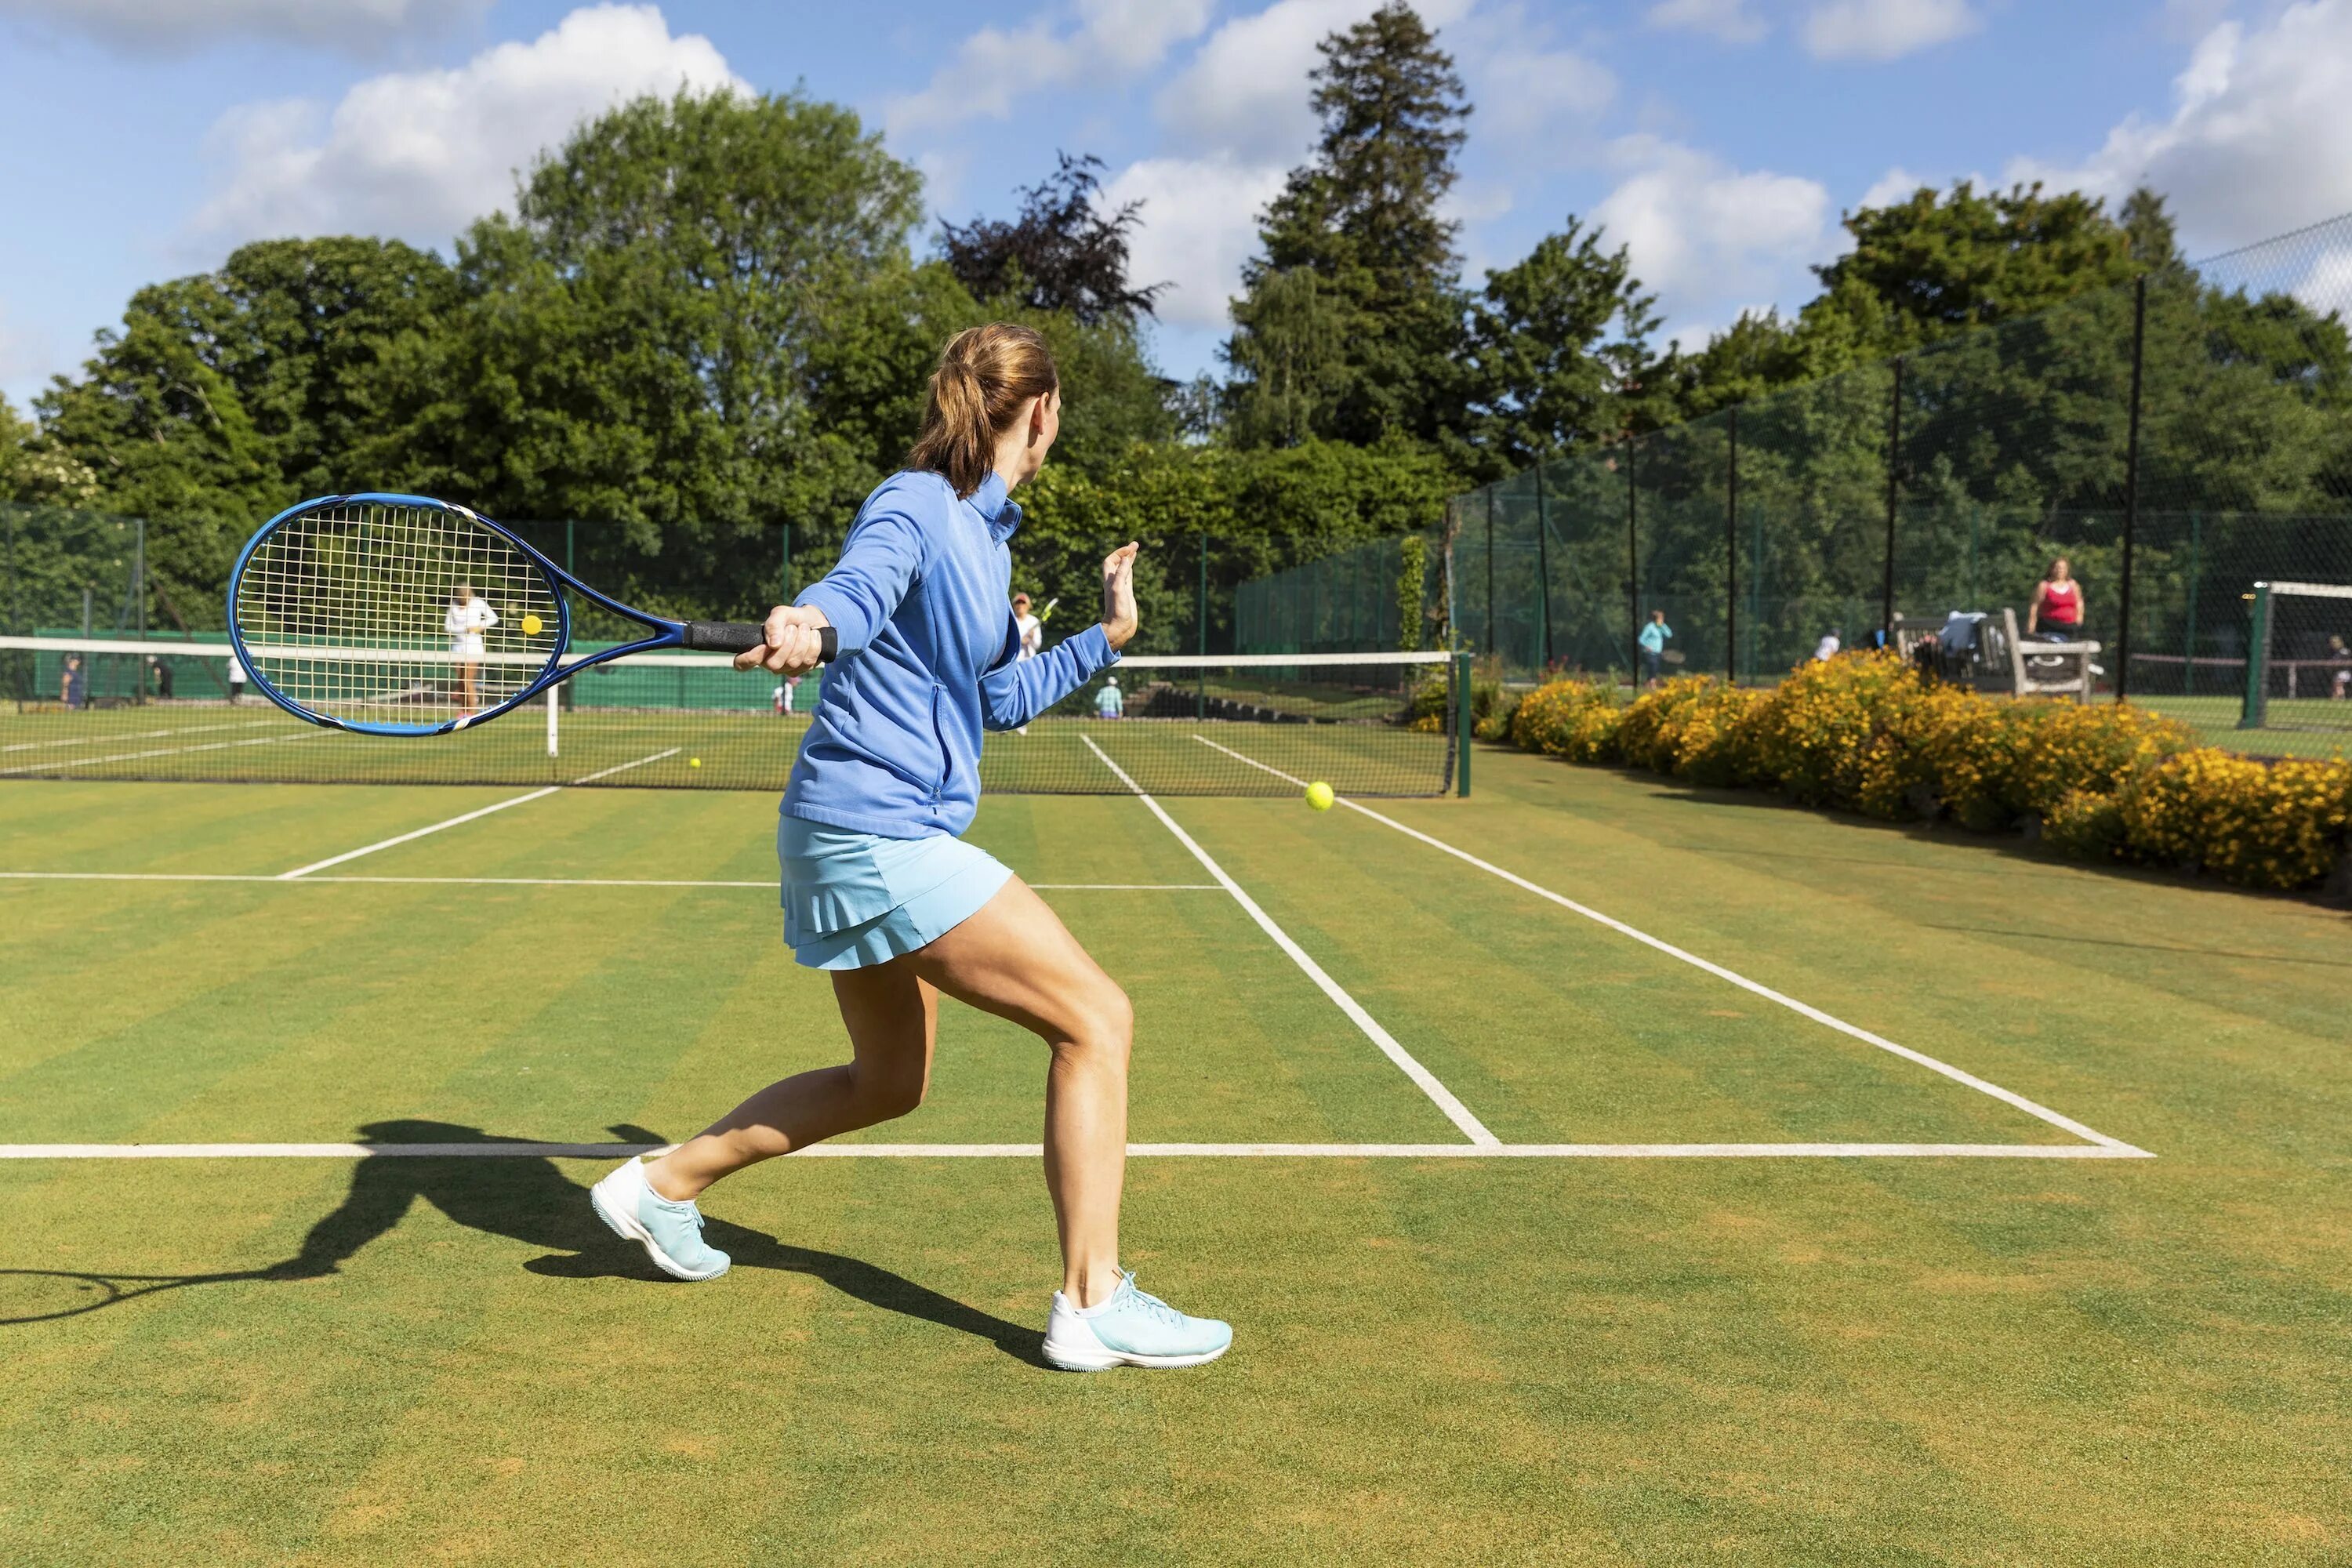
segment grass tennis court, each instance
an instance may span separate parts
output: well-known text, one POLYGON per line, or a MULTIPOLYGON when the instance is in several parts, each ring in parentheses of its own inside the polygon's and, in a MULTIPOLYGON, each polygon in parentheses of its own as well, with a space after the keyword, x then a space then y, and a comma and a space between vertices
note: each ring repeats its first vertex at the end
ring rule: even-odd
MULTIPOLYGON (((1135 797, 989 797, 972 836, 1034 883, 1137 1002, 1133 1138, 1129 1182, 1128 1255, 1145 1280, 1235 1322, 1234 1354, 1197 1373, 1065 1377, 1035 1364, 1055 1252, 1035 1158, 1043 1051, 1009 1025, 948 1009, 929 1105, 856 1141, 871 1157, 794 1157, 729 1183, 708 1205, 736 1271, 705 1288, 664 1283, 588 1215, 583 1190, 613 1157, 5 1158, 0 1302, 11 1395, 0 1407, 0 1561, 1031 1561, 1631 1563, 2333 1562, 2350 1552, 2352 1070, 2344 1053, 2348 918, 2311 904, 2035 861, 1964 837, 1848 821, 1482 750, 1475 795, 1312 814, 1291 799, 1164 801, 1214 870, 1135 797), (1423 834, 1814 1011, 1810 1016, 1399 830, 1423 834), (1280 930, 1395 1049, 1356 1022, 1265 928, 1280 930), (1484 1145, 1395 1057, 1465 1110, 1484 1145)), ((0 1144, 656 1143, 683 1135, 758 1082, 845 1052, 824 978, 794 968, 778 944, 771 795, 572 789, 521 801, 508 788, 0 783, 0 1144)))

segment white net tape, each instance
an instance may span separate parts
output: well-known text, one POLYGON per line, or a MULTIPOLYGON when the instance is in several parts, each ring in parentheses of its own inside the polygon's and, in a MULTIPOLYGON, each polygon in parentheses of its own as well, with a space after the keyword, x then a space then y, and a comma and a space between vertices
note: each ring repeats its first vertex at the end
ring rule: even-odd
POLYGON ((561 623, 553 584, 511 541, 467 515, 436 508, 372 502, 321 506, 287 520, 249 556, 238 584, 234 615, 253 670, 302 709, 363 721, 429 726, 497 707, 530 685, 559 651, 561 623))

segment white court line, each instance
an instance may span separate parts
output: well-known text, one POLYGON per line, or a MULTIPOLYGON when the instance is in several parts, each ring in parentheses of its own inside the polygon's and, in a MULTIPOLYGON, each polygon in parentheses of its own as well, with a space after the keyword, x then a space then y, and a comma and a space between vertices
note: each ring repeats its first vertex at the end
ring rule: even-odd
POLYGON ((268 721, 248 721, 239 723, 197 725, 97 736, 87 736, 69 739, 11 743, 0 746, 0 753, 69 746, 86 745, 212 732, 226 729, 250 728, 268 721))
POLYGON ((575 786, 584 784, 676 755, 683 747, 672 747, 634 761, 598 771, 569 782, 575 786))
POLYGON ((96 757, 77 757, 48 763, 26 764, 0 770, 0 776, 37 772, 46 768, 88 767, 122 761, 311 739, 325 731, 307 731, 299 733, 269 736, 240 741, 212 742, 185 747, 175 746, 96 757))
POLYGON ((1475 1145, 1497 1146, 1500 1142, 1454 1095, 1397 1042, 1352 996, 1337 984, 1205 851, 1178 823, 1088 736, 1081 736, 1087 745, 1188 850, 1274 942, 1444 1114, 1475 1145))
MULTIPOLYGON (((1559 1144, 1201 1143, 1130 1143, 1127 1153, 1137 1158, 1465 1159, 1765 1159, 1954 1158, 2080 1160, 2147 1158, 2143 1150, 2085 1144, 1830 1143, 1559 1144)), ((73 1143, 0 1145, 0 1160, 48 1161, 245 1159, 333 1159, 412 1157, 481 1159, 519 1158, 619 1159, 673 1147, 663 1144, 479 1142, 453 1143, 375 1144, 338 1142, 136 1144, 73 1143)), ((951 1144, 824 1143, 796 1151, 789 1158, 959 1159, 1043 1157, 1041 1144, 951 1144)))
MULTIPOLYGON (((2113 1138, 1992 1082, 1853 1025, 1551 890, 1344 796, 1340 803, 1372 819, 1654 949, 1836 1031, 1926 1068, 2125 1157, 2154 1157, 2147 1152, 2113 1138)), ((1197 734, 1192 738, 1266 773, 1304 788, 1301 780, 1197 734)))
MULTIPOLYGON (((278 874, 275 879, 290 881, 302 879, 311 873, 391 847, 524 804, 559 793, 564 785, 551 785, 446 819, 432 825, 278 874)), ((683 747, 674 747, 570 781, 572 785, 583 784, 677 754, 683 747)))
MULTIPOLYGON (((299 886, 350 884, 635 888, 751 889, 774 891, 776 879, 751 880, 379 876, 307 876, 299 886)), ((76 881, 286 883, 287 874, 139 873, 0 870, 0 879, 76 881)), ((1028 883, 1034 890, 1222 891, 1219 884, 1071 884, 1028 883)))
POLYGON ((304 878, 312 872, 334 866, 518 805, 559 793, 562 786, 551 785, 446 819, 437 823, 278 874, 276 880, 293 880, 304 878))

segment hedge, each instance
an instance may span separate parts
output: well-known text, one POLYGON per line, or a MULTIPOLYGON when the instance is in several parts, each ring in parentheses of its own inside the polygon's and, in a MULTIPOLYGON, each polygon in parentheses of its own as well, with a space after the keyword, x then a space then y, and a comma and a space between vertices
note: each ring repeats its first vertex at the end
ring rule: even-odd
POLYGON ((1949 818, 1976 832, 2037 829, 2044 842, 2075 858, 2201 870, 2245 887, 2299 890, 2324 883, 2352 848, 2352 766, 2347 760, 2262 762, 2197 743, 2188 728, 2137 706, 1997 699, 1927 682, 1893 656, 1859 653, 1801 667, 1774 689, 1742 689, 1708 678, 1677 678, 1626 704, 1613 687, 1556 679, 1517 700, 1498 697, 1478 725, 1479 737, 1581 763, 1627 765, 1710 786, 1769 789, 1799 803, 1899 820, 1949 818))

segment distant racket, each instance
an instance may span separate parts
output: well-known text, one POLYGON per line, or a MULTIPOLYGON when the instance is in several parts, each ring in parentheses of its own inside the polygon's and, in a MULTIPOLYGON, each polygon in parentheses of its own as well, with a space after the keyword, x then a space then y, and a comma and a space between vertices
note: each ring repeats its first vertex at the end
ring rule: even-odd
MULTIPOLYGON (((313 723, 376 735, 446 734, 507 712, 582 669, 628 655, 667 647, 739 654, 765 645, 761 624, 670 620, 620 604, 580 581, 503 527, 461 506, 415 495, 362 493, 307 500, 272 518, 246 545, 231 575, 228 596, 231 641, 262 691, 279 706, 313 723), (648 627, 651 636, 611 648, 570 656, 571 611, 565 590, 648 627)), ((836 634, 824 627, 821 658, 835 658, 836 634)))
POLYGON ((1058 604, 1058 596, 1048 600, 1043 608, 1039 613, 1037 617, 1041 625, 1049 618, 1055 608, 1058 604))

